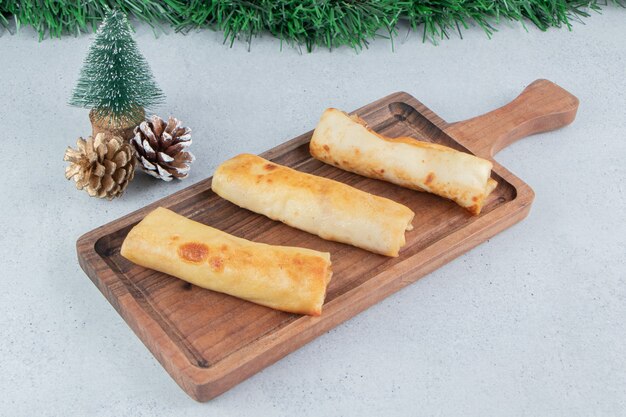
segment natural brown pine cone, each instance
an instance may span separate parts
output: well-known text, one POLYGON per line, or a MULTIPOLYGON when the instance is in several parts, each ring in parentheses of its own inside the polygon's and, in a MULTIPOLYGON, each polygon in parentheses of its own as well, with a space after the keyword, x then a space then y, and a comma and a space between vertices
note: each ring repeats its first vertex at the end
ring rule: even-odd
POLYGON ((89 136, 86 140, 80 137, 77 141, 77 149, 68 147, 63 160, 71 162, 64 172, 67 179, 74 178, 77 189, 84 189, 93 197, 112 199, 121 195, 134 176, 134 171, 136 163, 131 146, 121 138, 116 136, 107 138, 102 132, 95 137, 89 136))
POLYGON ((149 121, 142 122, 134 131, 134 136, 130 143, 135 149, 139 164, 144 171, 153 176, 169 182, 174 178, 182 179, 187 177, 190 169, 190 165, 195 159, 192 153, 186 150, 191 143, 191 129, 181 126, 181 122, 174 117, 170 117, 167 123, 155 114, 149 121))

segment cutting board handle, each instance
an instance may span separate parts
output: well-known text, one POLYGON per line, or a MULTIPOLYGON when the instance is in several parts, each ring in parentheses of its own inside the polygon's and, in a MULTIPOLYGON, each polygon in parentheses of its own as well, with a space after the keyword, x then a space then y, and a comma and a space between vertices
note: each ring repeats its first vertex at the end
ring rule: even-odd
POLYGON ((543 79, 538 79, 525 88, 521 94, 509 103, 497 109, 482 115, 467 120, 454 123, 445 129, 446 133, 464 143, 474 154, 486 158, 490 158, 503 148, 520 139, 527 136, 560 128, 571 123, 575 118, 579 103, 578 99, 573 95, 550 81, 543 79))

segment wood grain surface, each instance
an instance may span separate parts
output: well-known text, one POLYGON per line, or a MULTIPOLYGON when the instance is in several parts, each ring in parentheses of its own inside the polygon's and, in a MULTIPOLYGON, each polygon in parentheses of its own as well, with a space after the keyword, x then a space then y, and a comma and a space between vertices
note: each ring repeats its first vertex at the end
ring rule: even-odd
MULTIPOLYGON (((178 384, 193 398, 199 401, 209 400, 320 335, 524 218, 528 213, 535 194, 528 186, 495 161, 492 176, 499 184, 488 200, 480 216, 474 217, 451 201, 349 173, 317 161, 308 154, 311 131, 262 154, 266 158, 301 171, 334 179, 371 193, 392 199, 408 206, 416 213, 413 230, 407 233, 407 243, 398 258, 389 258, 343 244, 330 242, 238 207, 218 197, 211 191, 209 178, 84 235, 76 243, 81 267, 178 384), (193 219, 249 240, 278 245, 300 246, 331 253, 334 272, 321 317, 300 316, 270 309, 226 295, 199 288, 167 275, 132 264, 120 256, 120 246, 128 231, 149 212, 160 205, 193 219)), ((390 95, 355 111, 376 131, 387 136, 407 136, 444 145, 489 159, 500 149, 525 136, 561 127, 573 121, 579 103, 575 97, 548 80, 536 80, 520 96, 504 107, 463 122, 448 124, 410 95, 401 92, 390 95)))

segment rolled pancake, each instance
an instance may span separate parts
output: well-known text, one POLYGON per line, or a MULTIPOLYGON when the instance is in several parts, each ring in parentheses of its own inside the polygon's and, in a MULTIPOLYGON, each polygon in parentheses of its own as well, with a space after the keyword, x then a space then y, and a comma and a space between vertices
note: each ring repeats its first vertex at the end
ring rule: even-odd
POLYGON ((399 250, 405 243, 405 231, 412 229, 411 222, 415 214, 408 207, 387 199, 370 194, 339 182, 294 170, 269 161, 255 155, 241 154, 223 163, 217 168, 212 181, 212 188, 215 193, 237 205, 329 240, 350 244, 377 253, 389 256, 398 256, 399 250))
POLYGON ((490 178, 493 163, 484 159, 440 145, 416 140, 409 137, 390 138, 380 135, 368 128, 365 122, 356 116, 350 116, 339 110, 331 108, 324 112, 310 142, 310 152, 313 157, 336 167, 368 177, 387 181, 408 188, 432 193, 452 200, 475 215, 479 215, 487 196, 497 187, 497 182, 490 178))
POLYGON ((197 286, 224 293, 279 310, 295 313, 317 316, 321 314, 327 285, 332 276, 330 254, 304 248, 276 246, 248 241, 186 218, 164 208, 157 208, 131 229, 121 247, 121 255, 136 264, 175 276, 197 286))

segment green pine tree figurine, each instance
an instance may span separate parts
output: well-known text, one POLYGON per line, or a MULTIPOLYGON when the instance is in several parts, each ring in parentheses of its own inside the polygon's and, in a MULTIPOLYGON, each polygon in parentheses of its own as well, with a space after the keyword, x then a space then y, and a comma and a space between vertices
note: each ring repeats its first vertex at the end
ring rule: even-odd
POLYGON ((145 109, 163 102, 164 95, 157 85, 147 62, 138 49, 126 16, 121 11, 109 10, 96 34, 95 39, 84 62, 80 77, 68 104, 91 109, 90 116, 93 128, 93 136, 102 132, 130 139, 134 128, 145 119, 145 109))

